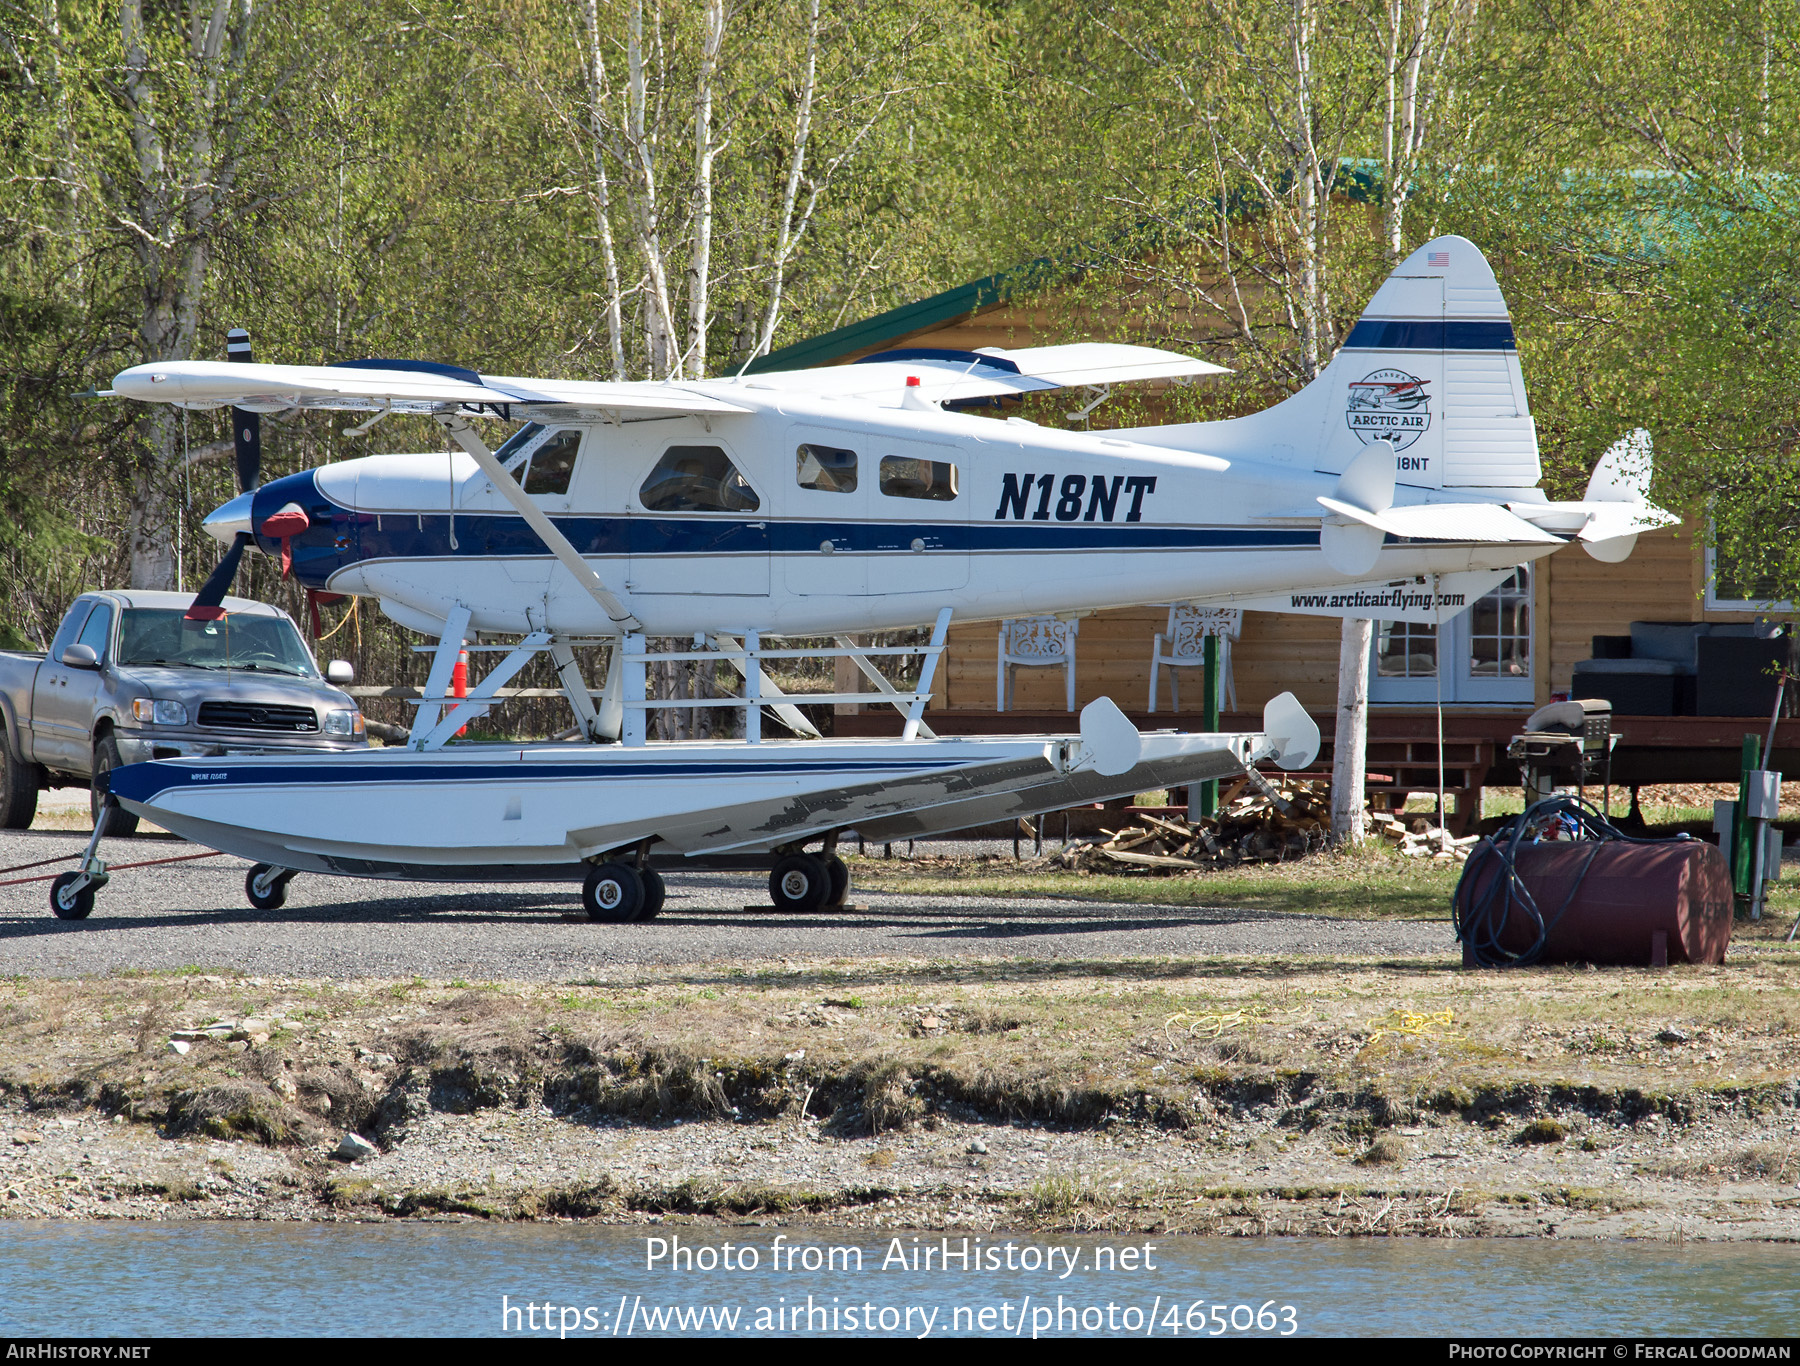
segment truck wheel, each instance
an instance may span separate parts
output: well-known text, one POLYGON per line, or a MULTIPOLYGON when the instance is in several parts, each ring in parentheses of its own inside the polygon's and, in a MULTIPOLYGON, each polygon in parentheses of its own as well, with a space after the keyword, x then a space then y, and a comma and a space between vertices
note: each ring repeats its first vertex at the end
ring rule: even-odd
POLYGON ((769 878, 770 894, 776 910, 791 914, 811 914, 825 906, 830 890, 830 876, 823 860, 808 854, 800 853, 783 857, 775 863, 769 878))
POLYGON ((71 872, 60 875, 53 881, 50 891, 50 904, 55 917, 64 920, 83 920, 89 916, 94 906, 95 890, 91 882, 74 892, 68 890, 71 885, 84 876, 81 872, 71 872))
MULTIPOLYGON (((101 737, 94 747, 90 784, 90 812, 92 820, 99 825, 106 787, 111 771, 123 765, 114 737, 108 734, 101 737)), ((138 817, 115 805, 109 810, 103 837, 129 837, 135 833, 139 822, 138 817)))
POLYGON ((628 923, 638 918, 645 901, 645 883, 636 869, 624 863, 614 862, 596 866, 587 874, 583 888, 583 902, 590 920, 613 923, 628 923))
POLYGON ((29 828, 35 818, 38 794, 36 765, 23 762, 14 755, 5 734, 4 726, 0 724, 0 829, 20 830, 29 828))
POLYGON ((293 875, 290 871, 276 875, 278 871, 273 865, 258 863, 248 872, 245 882, 245 893, 250 904, 258 910, 271 911, 280 909, 285 903, 287 885, 293 875))

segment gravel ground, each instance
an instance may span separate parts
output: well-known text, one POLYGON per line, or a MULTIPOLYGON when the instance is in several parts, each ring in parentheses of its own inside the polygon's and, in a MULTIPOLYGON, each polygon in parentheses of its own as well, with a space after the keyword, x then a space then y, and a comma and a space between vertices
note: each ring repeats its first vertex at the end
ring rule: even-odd
MULTIPOLYGON (((745 910, 767 902, 766 879, 753 874, 673 874, 662 917, 648 925, 612 926, 587 921, 573 885, 417 884, 302 875, 292 880, 284 909, 267 914, 249 908, 242 889, 248 863, 221 855, 210 859, 123 871, 98 893, 94 914, 85 922, 61 922, 49 914, 47 882, 0 887, 0 974, 67 976, 200 965, 295 977, 408 976, 571 980, 608 966, 813 957, 1016 957, 1356 955, 1447 963, 1457 950, 1445 922, 1346 921, 1242 910, 1097 904, 1049 898, 1014 900, 853 892, 858 910, 794 917, 745 910)), ((0 869, 79 850, 84 838, 75 831, 34 831, 0 833, 0 869)), ((103 845, 102 856, 115 864, 195 852, 195 847, 166 838, 142 838, 103 845)), ((982 852, 987 846, 932 843, 919 852, 982 852)))

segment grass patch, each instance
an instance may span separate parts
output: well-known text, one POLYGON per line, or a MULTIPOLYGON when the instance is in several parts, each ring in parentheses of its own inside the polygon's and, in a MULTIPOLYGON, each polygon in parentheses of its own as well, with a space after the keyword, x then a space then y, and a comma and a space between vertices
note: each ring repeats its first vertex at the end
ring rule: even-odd
POLYGON ((1461 869, 1403 857, 1372 842, 1359 850, 1321 853, 1296 862, 1164 875, 1091 873, 1058 869, 1039 869, 998 856, 963 859, 920 858, 907 860, 852 856, 849 860, 856 884, 871 890, 932 895, 959 895, 994 898, 1049 897, 1115 904, 1153 904, 1327 915, 1365 919, 1449 919, 1449 903, 1461 869))

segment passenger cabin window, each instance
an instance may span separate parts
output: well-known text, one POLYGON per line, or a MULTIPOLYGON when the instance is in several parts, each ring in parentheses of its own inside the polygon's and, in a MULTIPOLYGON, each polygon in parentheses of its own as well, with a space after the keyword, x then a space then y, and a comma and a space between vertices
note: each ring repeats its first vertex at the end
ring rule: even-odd
POLYGON ((853 493, 857 486, 857 454, 851 450, 813 444, 803 444, 797 447, 797 476, 799 485, 804 488, 839 493, 853 493))
POLYGON ((581 439, 581 432, 576 429, 564 429, 556 432, 532 451, 522 485, 527 494, 567 494, 581 439))
POLYGON ((959 489, 957 467, 952 463, 885 455, 880 462, 880 490, 885 495, 905 498, 950 501, 957 497, 959 489))
POLYGON ((761 506, 758 496, 722 449, 713 446, 670 446, 643 484, 638 495, 645 510, 663 512, 755 512, 761 506))

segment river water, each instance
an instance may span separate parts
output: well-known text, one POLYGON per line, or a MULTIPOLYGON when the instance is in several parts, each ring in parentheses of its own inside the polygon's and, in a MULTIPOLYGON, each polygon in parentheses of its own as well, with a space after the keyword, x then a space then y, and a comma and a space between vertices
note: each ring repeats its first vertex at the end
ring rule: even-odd
POLYGON ((1780 1336, 1800 1318, 1800 1252, 1782 1245, 1631 1244, 1516 1240, 1220 1239, 1144 1236, 870 1234, 867 1230, 442 1224, 53 1223, 0 1220, 0 1336, 393 1335, 642 1336, 679 1335, 1067 1336, 1071 1335, 1780 1336))

